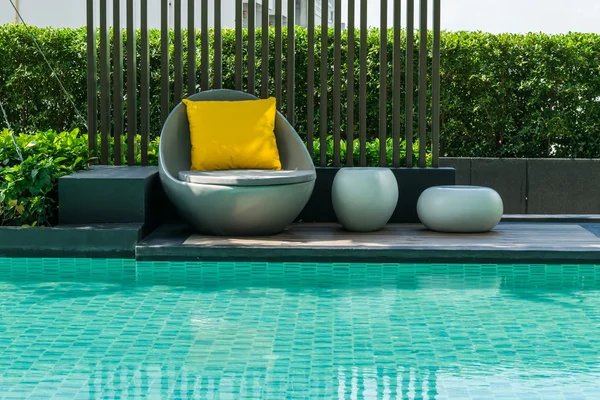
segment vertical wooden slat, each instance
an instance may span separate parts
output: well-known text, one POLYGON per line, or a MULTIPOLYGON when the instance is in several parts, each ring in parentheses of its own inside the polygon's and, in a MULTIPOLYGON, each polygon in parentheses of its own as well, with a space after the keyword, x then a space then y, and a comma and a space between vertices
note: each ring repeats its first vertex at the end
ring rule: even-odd
POLYGON ((394 28, 393 51, 393 88, 393 149, 392 164, 395 168, 400 167, 400 157, 399 152, 400 148, 401 126, 401 46, 400 42, 401 38, 401 0, 394 0, 393 21, 394 28))
POLYGON ((433 5, 433 32, 432 77, 432 167, 439 168, 439 148, 440 126, 440 52, 441 18, 441 0, 434 0, 433 5))
POLYGON ((107 13, 108 9, 107 4, 107 0, 100 0, 100 82, 101 86, 100 91, 101 122, 100 126, 101 140, 101 164, 107 165, 109 161, 109 146, 110 124, 110 67, 108 18, 107 13))
POLYGON ((162 124, 164 124, 170 112, 170 72, 169 35, 169 4, 170 0, 161 0, 161 118, 162 124))
POLYGON ((333 166, 340 166, 341 160, 340 141, 341 143, 341 0, 335 0, 334 7, 334 75, 333 98, 333 114, 334 150, 334 155, 333 166))
POLYGON ((255 75, 256 71, 255 44, 255 37, 256 15, 256 0, 249 0, 248 3, 248 73, 248 91, 251 95, 255 93, 255 75))
POLYGON ((202 0, 201 3, 201 90, 209 90, 209 48, 208 35, 209 31, 208 24, 208 0, 202 0))
POLYGON ((127 0, 127 58, 128 62, 127 69, 127 143, 127 164, 131 165, 135 164, 135 136, 137 133, 137 61, 137 52, 136 37, 134 0, 127 0))
POLYGON ((410 168, 413 166, 413 129, 414 117, 413 115, 414 81, 414 0, 407 0, 407 21, 406 30, 407 40, 406 47, 405 90, 405 108, 406 162, 406 166, 410 168))
POLYGON ((113 159, 114 165, 122 165, 122 136, 124 128, 124 124, 123 111, 124 107, 123 100, 123 41, 121 23, 121 15, 120 0, 113 0, 113 119, 114 127, 113 134, 114 138, 113 151, 113 159))
POLYGON ((282 0, 275 0, 275 69, 274 73, 275 87, 275 94, 277 106, 278 109, 281 109, 282 83, 282 0))
POLYGON ((243 4, 242 0, 235 0, 235 23, 236 41, 235 74, 235 86, 236 90, 242 90, 243 82, 243 13, 243 4))
POLYGON ((181 101, 183 93, 183 56, 182 25, 182 6, 181 4, 182 0, 174 0, 174 98, 173 100, 175 105, 181 101))
POLYGON ((268 97, 269 77, 269 0, 263 0, 262 5, 262 28, 261 68, 261 95, 264 99, 268 97))
POLYGON ((314 153, 314 99, 315 49, 315 0, 308 0, 308 29, 307 33, 308 37, 307 62, 307 147, 311 157, 314 153))
POLYGON ((328 4, 328 0, 322 0, 321 5, 321 37, 320 82, 320 114, 319 118, 320 136, 320 166, 324 168, 327 164, 327 153, 326 155, 328 130, 327 101, 328 75, 328 4))
POLYGON ((222 12, 221 5, 221 0, 214 0, 214 84, 213 82, 214 87, 218 89, 222 87, 222 63, 223 65, 222 56, 222 20, 221 16, 222 12))
POLYGON ((354 72, 354 67, 355 53, 354 49, 355 45, 355 0, 348 0, 348 42, 347 65, 347 135, 346 137, 347 145, 346 166, 350 167, 353 166, 353 154, 354 132, 354 81, 355 77, 354 72))
POLYGON ((141 104, 141 165, 148 165, 148 148, 150 132, 150 73, 149 50, 148 8, 148 0, 141 0, 141 86, 140 90, 141 104))
POLYGON ((195 0, 188 0, 188 20, 187 24, 188 32, 188 69, 187 73, 188 77, 188 85, 187 92, 188 96, 194 94, 196 91, 196 40, 195 17, 195 0))
POLYGON ((86 10, 87 20, 87 115, 88 137, 88 146, 91 157, 97 157, 97 148, 96 144, 98 124, 97 117, 97 67, 96 44, 96 31, 94 15, 95 0, 87 0, 86 10))
POLYGON ((360 6, 361 6, 360 14, 361 18, 360 25, 360 44, 359 65, 360 71, 359 94, 359 104, 360 126, 359 142, 360 146, 360 166, 364 167, 367 164, 366 157, 367 105, 367 92, 366 88, 367 78, 367 71, 366 67, 367 51, 367 0, 361 0, 360 6))
POLYGON ((419 47, 419 88, 418 92, 419 96, 419 154, 419 167, 424 168, 426 164, 427 127, 427 122, 426 118, 427 114, 427 32, 427 0, 421 0, 420 6, 419 47))
POLYGON ((379 167, 386 167, 386 157, 387 149, 386 145, 387 133, 387 112, 386 108, 387 104, 387 0, 381 0, 380 23, 380 66, 379 71, 380 75, 379 92, 379 112, 380 116, 379 125, 379 138, 380 142, 379 157, 379 167))
POLYGON ((290 124, 294 125, 295 115, 295 0, 288 0, 288 14, 287 37, 287 100, 286 102, 287 118, 290 124))

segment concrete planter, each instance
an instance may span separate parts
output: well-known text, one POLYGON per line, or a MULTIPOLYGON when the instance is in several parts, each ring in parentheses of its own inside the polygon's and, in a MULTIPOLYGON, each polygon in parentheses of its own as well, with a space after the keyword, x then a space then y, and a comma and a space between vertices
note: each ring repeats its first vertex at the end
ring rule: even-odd
POLYGON ((506 214, 600 214, 600 160, 592 159, 507 159, 485 158, 440 158, 440 166, 456 168, 456 184, 488 186, 496 190, 503 199, 506 214))
POLYGON ((163 214, 159 206, 162 194, 156 167, 105 167, 99 166, 60 178, 58 183, 59 205, 59 225, 52 227, 0 227, 0 257, 122 257, 129 258, 134 257, 136 244, 155 228, 163 214))
POLYGON ((141 238, 142 224, 134 223, 126 224, 101 224, 69 225, 53 227, 0 227, 0 257, 90 257, 113 258, 129 258, 134 257, 136 245, 141 238))

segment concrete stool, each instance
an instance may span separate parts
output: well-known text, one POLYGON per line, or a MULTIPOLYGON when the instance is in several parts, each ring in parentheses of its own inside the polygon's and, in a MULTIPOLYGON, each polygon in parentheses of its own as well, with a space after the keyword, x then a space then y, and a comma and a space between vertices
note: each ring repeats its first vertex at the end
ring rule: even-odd
POLYGON ((503 214, 503 201, 497 192, 491 188, 475 186, 437 186, 426 189, 420 196, 417 203, 417 212, 420 220, 430 230, 442 232, 451 232, 474 233, 490 231, 499 223, 503 214))
POLYGON ((332 198, 334 210, 339 221, 345 229, 351 231, 364 232, 375 231, 384 227, 394 213, 398 200, 398 182, 389 168, 371 168, 349 167, 340 169, 335 176, 332 188, 332 198))

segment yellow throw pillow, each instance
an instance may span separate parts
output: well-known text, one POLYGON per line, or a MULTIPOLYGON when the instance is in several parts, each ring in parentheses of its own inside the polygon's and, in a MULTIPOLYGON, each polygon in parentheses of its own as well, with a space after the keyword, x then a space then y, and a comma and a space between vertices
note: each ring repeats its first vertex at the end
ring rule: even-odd
POLYGON ((185 98, 183 102, 186 106, 190 129, 191 149, 191 170, 266 169, 273 170, 282 170, 281 163, 274 133, 276 110, 276 102, 275 98, 260 100, 234 101, 191 101, 185 98))

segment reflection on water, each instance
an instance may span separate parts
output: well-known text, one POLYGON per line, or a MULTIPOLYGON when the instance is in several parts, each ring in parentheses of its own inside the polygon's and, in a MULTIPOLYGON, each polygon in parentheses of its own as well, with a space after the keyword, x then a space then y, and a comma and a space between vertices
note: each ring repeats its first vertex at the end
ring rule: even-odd
POLYGON ((450 399, 489 398, 600 398, 600 278, 595 266, 499 265, 400 265, 192 263, 139 263, 123 260, 4 260, 0 264, 0 398, 23 398, 30 395, 48 398, 236 398, 450 399))
MULTIPOLYGON (((279 375, 268 370, 241 374, 233 372, 201 372, 186 367, 174 368, 157 365, 144 365, 137 368, 101 366, 91 372, 65 375, 49 375, 42 372, 27 372, 21 382, 49 382, 44 389, 54 392, 56 398, 114 399, 118 398, 137 399, 147 398, 166 399, 197 399, 218 398, 251 399, 308 398, 339 399, 467 399, 471 398, 552 399, 596 398, 600 390, 600 369, 593 373, 577 373, 554 371, 527 371, 511 370, 483 371, 472 369, 457 371, 450 369, 415 369, 411 367, 393 369, 381 368, 335 367, 331 376, 312 376, 294 372, 279 375)), ((15 381, 11 388, 13 393, 27 390, 32 386, 15 381)))
POLYGON ((202 262, 136 262, 132 260, 108 259, 14 259, 0 258, 0 280, 18 283, 33 282, 99 282, 120 284, 185 286, 201 288, 206 290, 215 287, 283 287, 287 288, 304 287, 329 287, 342 288, 347 287, 390 286, 402 289, 414 289, 430 287, 438 287, 464 289, 479 289, 498 288, 502 290, 596 290, 600 289, 600 265, 559 265, 501 264, 497 265, 461 264, 350 264, 282 263, 202 262))

